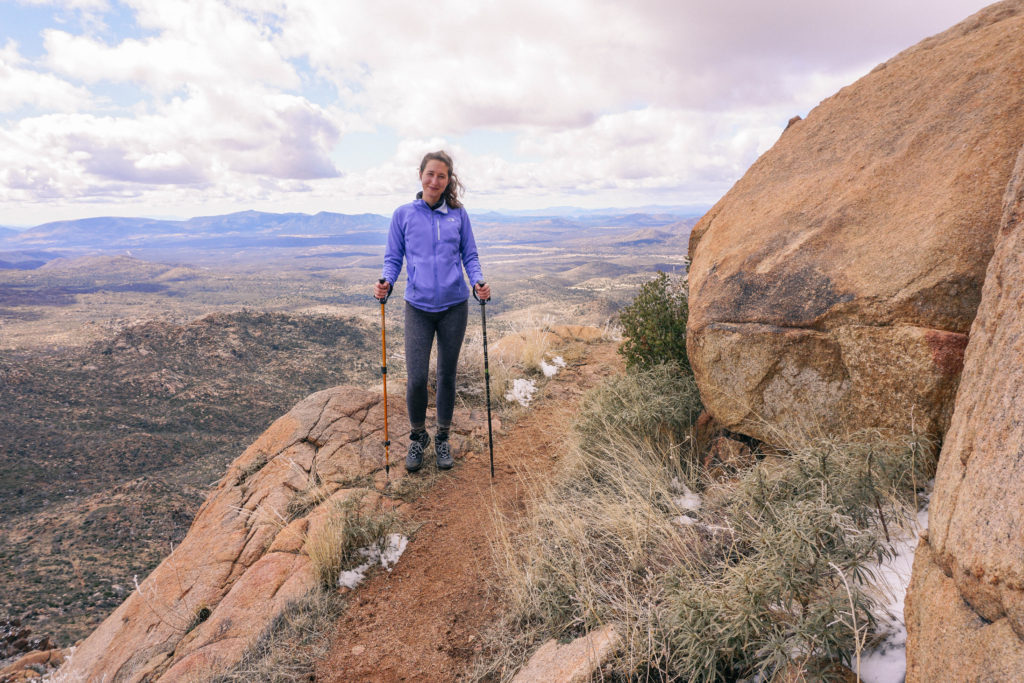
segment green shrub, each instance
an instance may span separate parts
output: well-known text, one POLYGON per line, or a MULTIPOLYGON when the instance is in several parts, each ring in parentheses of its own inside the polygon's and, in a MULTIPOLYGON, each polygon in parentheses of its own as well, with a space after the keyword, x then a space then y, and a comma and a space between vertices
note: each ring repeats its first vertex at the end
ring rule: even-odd
POLYGON ((688 316, 688 295, 685 277, 672 277, 660 270, 656 277, 643 285, 634 301, 620 312, 619 319, 623 329, 624 340, 619 349, 630 370, 647 368, 666 362, 676 362, 682 370, 690 370, 686 350, 686 328, 688 316))
POLYGON ((918 489, 933 474, 935 461, 930 446, 912 438, 895 438, 867 432, 843 440, 821 439, 791 448, 781 460, 761 463, 745 472, 737 483, 714 484, 706 493, 697 528, 710 533, 710 546, 699 562, 682 565, 668 594, 675 668, 692 681, 730 680, 758 675, 766 679, 792 666, 816 679, 826 680, 833 661, 855 666, 856 655, 875 630, 880 610, 873 587, 875 563, 892 555, 888 529, 904 525, 918 489))

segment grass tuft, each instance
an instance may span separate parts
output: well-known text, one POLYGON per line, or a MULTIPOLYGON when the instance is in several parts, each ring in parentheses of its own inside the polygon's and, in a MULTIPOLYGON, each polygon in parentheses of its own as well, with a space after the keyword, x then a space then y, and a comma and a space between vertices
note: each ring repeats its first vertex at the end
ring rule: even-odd
POLYGON ((332 627, 346 607, 346 598, 336 592, 314 589, 301 598, 289 604, 283 611, 265 630, 258 640, 232 669, 210 679, 214 683, 239 683, 253 681, 264 681, 272 683, 288 683, 311 680, 316 662, 325 657, 330 648, 332 627))
POLYGON ((307 540, 305 547, 319 582, 326 589, 336 589, 340 572, 356 567, 365 559, 357 552, 361 548, 365 548, 385 538, 390 534, 399 530, 400 524, 397 513, 391 511, 369 514, 362 510, 362 497, 355 496, 346 500, 333 503, 326 522, 307 540))

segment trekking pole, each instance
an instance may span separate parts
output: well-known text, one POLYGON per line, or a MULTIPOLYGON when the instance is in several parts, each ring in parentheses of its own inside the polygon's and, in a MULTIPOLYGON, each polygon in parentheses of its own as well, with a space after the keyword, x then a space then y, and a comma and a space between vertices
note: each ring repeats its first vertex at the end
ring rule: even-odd
MULTIPOLYGON (((379 299, 381 310, 382 355, 382 363, 381 367, 383 383, 384 411, 384 436, 385 458, 385 466, 386 478, 389 478, 389 471, 390 467, 389 456, 389 448, 390 444, 388 426, 387 390, 386 345, 385 320, 385 305, 391 293, 392 288, 389 284, 388 294, 379 299)), ((385 284, 386 280, 383 278, 379 279, 379 284, 385 284)))
MULTIPOLYGON (((494 460, 491 409, 491 401, 489 379, 489 368, 487 346, 486 317, 485 309, 488 299, 481 299, 477 296, 475 286, 473 288, 473 295, 479 303, 481 312, 483 339, 484 369, 486 392, 486 398, 488 425, 489 451, 490 453, 490 475, 493 480, 494 477, 494 460)), ((476 284, 485 284, 483 281, 476 284)))

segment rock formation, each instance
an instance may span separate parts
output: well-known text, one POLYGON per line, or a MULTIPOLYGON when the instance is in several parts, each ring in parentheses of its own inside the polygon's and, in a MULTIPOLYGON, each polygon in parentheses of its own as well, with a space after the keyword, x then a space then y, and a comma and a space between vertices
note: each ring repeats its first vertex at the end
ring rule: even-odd
MULTIPOLYGON (((382 405, 380 392, 339 386, 307 397, 271 426, 233 464, 200 509, 185 539, 77 649, 59 673, 68 681, 157 681, 200 680, 235 663, 285 605, 313 588, 317 580, 305 547, 333 503, 360 495, 363 506, 372 507, 382 502, 374 484, 383 487, 382 405)), ((393 398, 389 403, 391 425, 404 424, 404 401, 393 398)), ((391 479, 403 476, 403 467, 391 467, 391 479)), ((392 447, 392 459, 397 466, 403 454, 392 447)))
MULTIPOLYGON (((962 378, 951 423, 940 458, 927 531, 918 546, 906 604, 908 681, 1012 681, 1024 677, 1024 403, 1021 399, 1024 374, 1024 146, 1005 196, 1003 218, 993 259, 988 268, 979 311, 971 329, 962 378)), ((1024 39, 1023 24, 1017 34, 1024 39)))
POLYGON ((691 235, 690 304, 688 351, 706 407, 726 428, 770 441, 774 433, 805 429, 840 431, 868 426, 923 431, 940 437, 948 424, 970 326, 975 315, 1000 219, 1001 202, 1024 132, 1024 1, 1011 0, 990 6, 951 29, 910 48, 819 105, 804 120, 793 120, 779 140, 700 221, 691 235))

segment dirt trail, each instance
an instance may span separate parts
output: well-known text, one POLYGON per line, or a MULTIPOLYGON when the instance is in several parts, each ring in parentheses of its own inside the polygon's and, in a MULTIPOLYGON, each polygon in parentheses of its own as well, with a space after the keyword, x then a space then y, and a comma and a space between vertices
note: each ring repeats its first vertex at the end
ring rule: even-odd
POLYGON ((318 666, 316 679, 323 682, 362 681, 454 681, 464 674, 480 640, 480 632, 496 619, 500 607, 486 589, 495 574, 488 541, 495 507, 507 513, 521 503, 527 490, 516 469, 539 475, 551 470, 553 462, 565 450, 567 433, 582 394, 605 377, 622 371, 614 342, 589 345, 582 363, 558 373, 545 387, 544 396, 506 434, 495 438, 495 480, 490 483, 487 450, 463 459, 412 504, 411 517, 422 524, 392 574, 379 573, 356 590, 346 612, 337 622, 332 650, 318 666))

